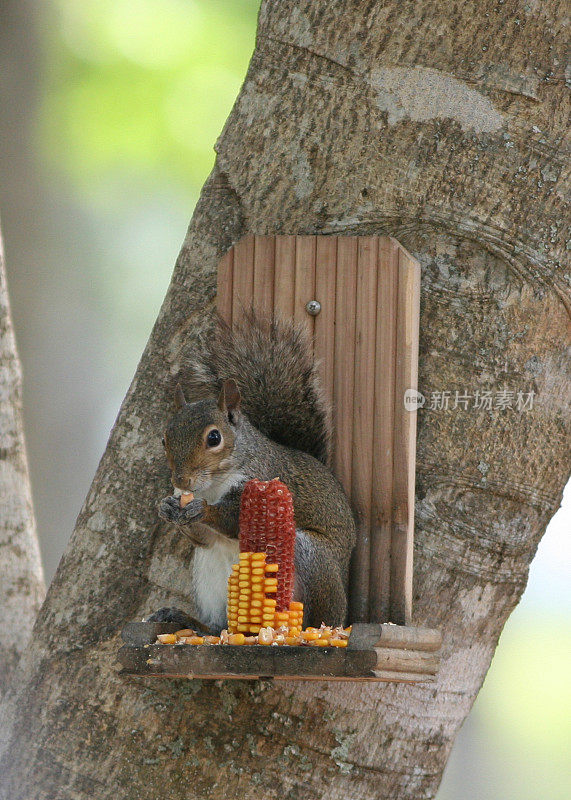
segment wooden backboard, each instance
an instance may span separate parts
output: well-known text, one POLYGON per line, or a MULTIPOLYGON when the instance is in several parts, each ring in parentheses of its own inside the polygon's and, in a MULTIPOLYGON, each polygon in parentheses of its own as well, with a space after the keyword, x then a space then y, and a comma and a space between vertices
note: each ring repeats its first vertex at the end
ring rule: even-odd
POLYGON ((322 383, 333 404, 335 429, 333 469, 351 500, 358 523, 358 539, 350 569, 350 622, 392 622, 408 625, 411 617, 415 463, 416 411, 404 407, 405 390, 417 390, 420 267, 417 261, 392 237, 306 236, 248 236, 239 241, 221 260, 218 271, 217 303, 220 314, 231 326, 239 323, 245 308, 294 319, 306 325, 314 341, 314 355, 320 362, 322 383), (315 317, 309 313, 307 303, 316 299, 322 307, 315 317))

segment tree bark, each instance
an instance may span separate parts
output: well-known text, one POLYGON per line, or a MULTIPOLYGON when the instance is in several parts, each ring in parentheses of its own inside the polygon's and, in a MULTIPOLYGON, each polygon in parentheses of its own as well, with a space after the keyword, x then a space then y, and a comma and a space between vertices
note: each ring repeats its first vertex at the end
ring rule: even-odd
POLYGON ((43 574, 35 525, 26 457, 21 409, 22 377, 11 320, 5 271, 1 231, 0 232, 0 575, 0 698, 4 694, 22 652, 26 646, 45 592, 43 574))
POLYGON ((558 506, 569 469, 568 359, 569 289, 563 273, 562 189, 564 110, 562 4, 555 0, 457 3, 275 0, 262 3, 256 47, 243 88, 217 145, 217 163, 201 195, 163 305, 67 549, 38 620, 19 678, 3 707, 2 798, 166 798, 433 798, 455 735, 482 684, 505 620, 523 593, 531 560, 546 524, 558 506), (183 357, 211 326, 217 262, 227 247, 247 232, 394 234, 422 263, 420 386, 430 401, 419 415, 417 478, 414 623, 443 628, 443 663, 435 685, 413 686, 165 681, 118 677, 115 658, 121 624, 172 600, 188 608, 189 550, 157 522, 156 503, 168 490, 168 472, 160 451, 161 423, 169 414, 172 380, 183 357), (501 392, 535 392, 533 409, 437 407, 431 392, 501 392))

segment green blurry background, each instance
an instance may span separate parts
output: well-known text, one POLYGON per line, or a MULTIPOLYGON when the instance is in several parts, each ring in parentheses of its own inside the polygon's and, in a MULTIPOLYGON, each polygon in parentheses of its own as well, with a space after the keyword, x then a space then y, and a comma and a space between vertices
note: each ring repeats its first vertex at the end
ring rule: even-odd
MULTIPOLYGON (((241 85, 253 47, 258 0, 2 0, 0 8, 0 205, 15 326, 25 373, 25 422, 37 519, 47 579, 52 577, 162 300, 200 188, 214 163, 213 147, 241 85)), ((571 795, 569 733, 571 635, 567 623, 571 602, 567 579, 570 558, 571 500, 568 496, 539 549, 524 600, 510 619, 483 689, 455 745, 438 798, 442 800, 563 800, 571 795)))

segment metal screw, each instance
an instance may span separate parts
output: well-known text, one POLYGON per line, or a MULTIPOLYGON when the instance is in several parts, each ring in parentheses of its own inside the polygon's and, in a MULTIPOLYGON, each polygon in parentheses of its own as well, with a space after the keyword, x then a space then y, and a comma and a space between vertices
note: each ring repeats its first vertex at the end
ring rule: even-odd
POLYGON ((321 303, 316 300, 310 300, 306 305, 306 309, 309 314, 313 316, 317 316, 321 310, 321 303))

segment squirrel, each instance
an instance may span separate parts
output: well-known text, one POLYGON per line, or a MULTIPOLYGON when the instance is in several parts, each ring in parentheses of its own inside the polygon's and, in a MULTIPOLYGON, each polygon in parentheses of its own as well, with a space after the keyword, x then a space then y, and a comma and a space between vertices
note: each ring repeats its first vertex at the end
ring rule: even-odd
MULTIPOLYGON (((355 522, 350 504, 338 480, 329 469, 332 432, 330 409, 322 394, 309 338, 303 326, 280 319, 260 319, 250 312, 241 327, 233 330, 219 318, 215 335, 184 381, 186 393, 178 382, 175 392, 175 412, 167 423, 163 443, 175 493, 159 503, 160 518, 183 529, 194 541, 193 585, 195 605, 201 622, 214 632, 226 627, 227 582, 232 564, 237 562, 240 500, 245 483, 251 479, 269 480, 279 476, 292 493, 296 526, 294 599, 304 603, 304 626, 344 625, 347 609, 347 587, 350 555, 355 542, 355 522), (181 495, 194 498, 181 507, 181 495)), ((164 608, 147 618, 151 621, 189 622, 185 614, 177 609, 164 608)))

